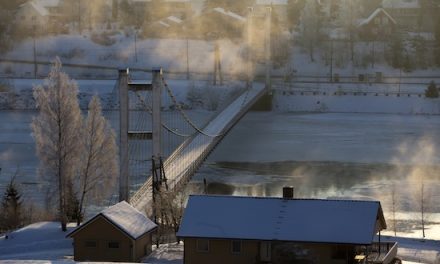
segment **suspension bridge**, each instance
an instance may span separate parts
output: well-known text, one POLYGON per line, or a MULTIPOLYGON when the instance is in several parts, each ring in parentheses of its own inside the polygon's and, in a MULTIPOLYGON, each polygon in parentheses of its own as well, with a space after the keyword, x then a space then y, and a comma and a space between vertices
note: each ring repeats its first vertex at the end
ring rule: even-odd
MULTIPOLYGON (((265 84, 253 82, 252 45, 252 19, 247 20, 249 51, 248 50, 247 80, 246 84, 241 83, 236 91, 228 91, 229 85, 223 86, 223 79, 220 62, 220 52, 217 45, 215 50, 214 75, 213 86, 201 87, 199 95, 212 104, 212 108, 217 110, 208 118, 195 115, 194 111, 186 111, 186 106, 179 89, 171 86, 179 84, 166 82, 161 68, 151 70, 151 81, 134 81, 128 69, 119 71, 118 81, 114 89, 119 107, 119 132, 120 163, 119 200, 125 200, 131 203, 134 207, 151 215, 155 214, 154 210, 156 195, 165 189, 177 194, 191 178, 207 157, 240 119, 261 99, 265 97, 266 102, 271 102, 271 74, 270 37, 271 9, 267 8, 263 16, 265 23, 265 38, 256 41, 264 46, 266 73, 265 84), (218 76, 220 85, 216 85, 218 76)), ((256 16, 250 8, 249 18, 256 16)))
POLYGON ((178 192, 191 178, 202 163, 230 130, 268 91, 265 84, 260 83, 246 84, 242 83, 231 96, 231 91, 225 92, 226 86, 211 86, 209 90, 201 91, 206 94, 216 92, 211 89, 218 89, 214 99, 218 110, 210 112, 210 116, 201 118, 190 111, 185 110, 185 104, 178 99, 179 88, 173 88, 165 79, 161 69, 152 69, 152 81, 133 81, 128 70, 119 71, 119 78, 116 86, 119 109, 120 167, 120 182, 119 199, 129 201, 134 207, 145 211, 154 199, 154 194, 164 188, 171 191, 178 192))

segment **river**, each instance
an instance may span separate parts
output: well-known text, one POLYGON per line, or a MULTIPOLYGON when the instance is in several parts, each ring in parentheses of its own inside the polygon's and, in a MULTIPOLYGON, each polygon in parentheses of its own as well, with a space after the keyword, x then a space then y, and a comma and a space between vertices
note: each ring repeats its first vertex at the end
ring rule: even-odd
MULTIPOLYGON (((440 239, 440 204, 435 202, 440 200, 440 169, 439 165, 440 159, 440 117, 423 115, 345 114, 317 114, 295 113, 251 112, 246 115, 223 140, 194 177, 189 186, 189 192, 203 192, 205 188, 208 193, 219 194, 280 196, 282 187, 287 185, 294 186, 296 198, 376 199, 381 201, 390 229, 393 230, 394 224, 392 213, 396 216, 396 231, 406 236, 420 236, 420 205, 422 189, 425 209, 428 213, 426 237, 440 239), (202 186, 204 178, 207 182, 207 187, 202 186), (393 200, 396 206, 392 209, 393 200)), ((0 117, 3 121, 0 125, 0 192, 3 192, 5 186, 18 168, 19 174, 16 179, 25 199, 41 205, 46 199, 45 188, 48 184, 37 176, 38 161, 35 155, 35 148, 31 134, 30 123, 35 112, 29 111, 0 111, 0 117)))

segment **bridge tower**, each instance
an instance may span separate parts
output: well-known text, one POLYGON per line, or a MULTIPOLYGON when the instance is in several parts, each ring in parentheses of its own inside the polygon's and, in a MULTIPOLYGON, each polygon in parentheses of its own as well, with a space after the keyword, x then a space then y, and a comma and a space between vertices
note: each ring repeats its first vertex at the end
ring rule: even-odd
POLYGON ((268 111, 272 110, 272 83, 271 79, 272 69, 272 59, 271 36, 272 10, 271 6, 264 9, 253 10, 252 8, 249 8, 247 22, 247 31, 248 36, 247 37, 249 53, 248 54, 248 79, 250 84, 252 84, 253 78, 253 53, 252 51, 255 44, 253 37, 254 31, 259 29, 255 29, 252 21, 254 18, 258 19, 264 23, 264 35, 263 44, 263 52, 262 57, 264 58, 265 74, 264 73, 266 94, 260 98, 260 99, 252 108, 252 110, 257 111, 268 111))
POLYGON ((152 140, 152 152, 153 198, 156 191, 160 190, 160 186, 164 183, 166 184, 166 179, 163 167, 161 145, 161 126, 162 128, 161 113, 162 68, 156 68, 152 70, 152 83, 144 82, 131 82, 129 76, 129 69, 119 71, 119 85, 120 115, 120 167, 119 190, 119 201, 130 201, 129 187, 130 183, 129 178, 129 150, 128 145, 129 139, 148 140, 152 140), (129 91, 152 91, 152 107, 151 111, 152 119, 152 131, 129 131, 129 91))

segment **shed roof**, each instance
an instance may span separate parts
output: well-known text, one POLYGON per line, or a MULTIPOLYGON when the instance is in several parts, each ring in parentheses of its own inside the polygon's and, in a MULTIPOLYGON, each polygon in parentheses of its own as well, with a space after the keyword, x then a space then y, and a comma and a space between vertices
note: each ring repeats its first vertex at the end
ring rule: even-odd
POLYGON ((97 217, 101 216, 109 221, 119 229, 135 240, 141 236, 155 229, 158 226, 142 213, 136 209, 126 202, 123 201, 103 210, 97 215, 77 228, 66 236, 71 237, 76 233, 94 221, 97 217))
POLYGON ((178 234, 179 237, 263 240, 271 240, 305 242, 349 244, 367 245, 372 243, 373 237, 379 230, 386 228, 380 202, 374 201, 331 200, 309 199, 294 199, 251 197, 223 196, 190 196, 178 234))

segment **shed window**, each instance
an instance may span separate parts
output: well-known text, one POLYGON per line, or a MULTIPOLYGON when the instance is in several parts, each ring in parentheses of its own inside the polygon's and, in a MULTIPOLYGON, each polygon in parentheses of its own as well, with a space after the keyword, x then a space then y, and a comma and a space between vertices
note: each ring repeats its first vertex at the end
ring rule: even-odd
POLYGON ((95 241, 85 241, 85 247, 88 248, 96 248, 97 246, 97 242, 95 241))
POLYGON ((120 243, 115 241, 110 241, 112 242, 108 242, 108 248, 118 249, 120 247, 120 243))
POLYGON ((233 240, 231 243, 231 249, 233 254, 240 254, 242 249, 242 245, 241 241, 237 240, 233 240))
POLYGON ((197 239, 196 243, 197 245, 197 251, 200 252, 209 252, 209 240, 207 239, 197 239))

